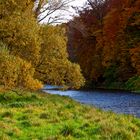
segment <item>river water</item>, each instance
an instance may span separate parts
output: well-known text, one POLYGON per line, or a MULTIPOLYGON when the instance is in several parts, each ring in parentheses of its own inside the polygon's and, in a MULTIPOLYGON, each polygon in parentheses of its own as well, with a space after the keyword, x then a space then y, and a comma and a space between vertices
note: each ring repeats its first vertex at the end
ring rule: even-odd
POLYGON ((83 91, 69 90, 65 91, 57 90, 52 89, 55 87, 51 86, 47 86, 45 87, 44 87, 43 91, 47 92, 51 94, 56 94, 58 95, 71 97, 73 99, 81 103, 95 106, 96 107, 102 109, 106 111, 112 111, 116 113, 123 114, 130 114, 140 118, 140 94, 132 93, 128 92, 116 91, 105 91, 101 90, 89 91, 83 91))

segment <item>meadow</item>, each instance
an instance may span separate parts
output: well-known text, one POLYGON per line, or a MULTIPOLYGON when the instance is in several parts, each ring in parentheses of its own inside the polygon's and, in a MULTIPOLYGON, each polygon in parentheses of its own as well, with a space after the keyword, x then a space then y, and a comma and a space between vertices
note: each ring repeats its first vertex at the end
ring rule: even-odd
POLYGON ((18 89, 11 91, 0 92, 0 96, 0 140, 140 140, 140 119, 125 115, 121 115, 115 114, 111 112, 105 112, 90 106, 80 104, 67 97, 55 95, 51 95, 46 93, 38 92, 24 91, 18 89))

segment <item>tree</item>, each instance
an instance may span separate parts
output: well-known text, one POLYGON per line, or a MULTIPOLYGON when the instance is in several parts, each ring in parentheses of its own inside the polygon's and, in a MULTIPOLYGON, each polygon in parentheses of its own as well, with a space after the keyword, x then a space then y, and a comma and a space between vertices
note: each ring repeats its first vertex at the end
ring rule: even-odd
POLYGON ((79 88, 79 87, 84 85, 84 79, 81 73, 80 67, 76 64, 72 64, 68 59, 68 56, 66 48, 66 42, 65 31, 62 27, 56 26, 58 27, 51 26, 45 25, 47 26, 42 26, 41 35, 43 39, 43 41, 41 45, 41 58, 36 68, 36 77, 42 81, 43 81, 46 83, 58 85, 64 85, 68 86, 72 88, 79 88))
POLYGON ((112 6, 104 20, 104 31, 103 29, 105 43, 104 50, 104 65, 108 66, 116 63, 117 67, 116 72, 117 70, 118 75, 116 79, 118 79, 122 81, 126 81, 130 78, 136 74, 135 71, 135 69, 132 62, 131 63, 132 57, 132 53, 134 49, 131 50, 130 48, 134 47, 139 41, 139 31, 138 26, 130 26, 135 24, 135 20, 132 20, 136 12, 139 16, 138 11, 138 5, 137 1, 118 1, 112 0, 111 2, 112 6))
POLYGON ((1 42, 0 43, 0 84, 2 87, 3 85, 5 89, 9 89, 17 87, 28 89, 35 90, 41 88, 42 88, 42 84, 36 79, 34 79, 34 74, 35 70, 32 66, 31 64, 20 58, 15 56, 11 55, 6 47, 6 45, 1 42))
POLYGON ((0 24, 0 38, 3 42, 7 44, 8 48, 9 49, 11 54, 18 56, 27 61, 32 63, 35 66, 38 62, 40 55, 39 57, 40 45, 41 40, 40 42, 39 32, 40 28, 36 20, 32 11, 33 6, 34 6, 32 1, 30 0, 23 0, 25 1, 17 0, 9 0, 5 1, 2 1, 0 5, 0 13, 1 17, 0 24))
POLYGON ((131 78, 139 75, 140 71, 140 53, 139 49, 140 39, 140 7, 140 3, 138 0, 132 1, 134 0, 87 0, 87 7, 83 8, 83 10, 79 12, 79 16, 74 18, 73 20, 68 23, 68 30, 67 28, 68 36, 68 46, 70 54, 70 58, 73 62, 77 62, 79 63, 88 82, 88 83, 94 84, 98 86, 112 85, 120 88, 123 87, 128 80, 132 81, 131 78))
POLYGON ((68 37, 69 39, 68 44, 68 48, 71 54, 70 59, 75 62, 79 63, 83 71, 84 75, 89 83, 98 81, 98 78, 100 78, 103 72, 102 57, 103 43, 103 36, 102 32, 103 28, 103 20, 106 14, 106 9, 105 4, 106 6, 106 1, 93 1, 89 0, 88 3, 88 5, 81 11, 79 11, 79 17, 74 17, 74 19, 68 23, 68 30, 67 28, 68 33, 68 37))

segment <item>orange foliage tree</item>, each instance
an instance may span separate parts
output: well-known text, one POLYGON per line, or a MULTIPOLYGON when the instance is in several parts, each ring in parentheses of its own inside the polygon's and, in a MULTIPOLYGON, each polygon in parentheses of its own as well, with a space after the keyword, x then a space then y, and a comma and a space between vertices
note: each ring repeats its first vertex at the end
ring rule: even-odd
POLYGON ((136 75, 140 76, 140 45, 139 47, 140 41, 140 4, 139 0, 106 0, 108 1, 96 0, 97 1, 88 0, 89 3, 88 8, 84 8, 83 11, 79 11, 79 17, 75 17, 72 22, 71 20, 68 25, 68 30, 69 42, 68 46, 72 59, 80 64, 88 81, 93 81, 94 84, 96 81, 99 86, 110 85, 114 85, 114 87, 118 85, 118 88, 122 88, 125 82, 126 82, 131 78, 136 75), (70 50, 74 47, 74 52, 70 50))

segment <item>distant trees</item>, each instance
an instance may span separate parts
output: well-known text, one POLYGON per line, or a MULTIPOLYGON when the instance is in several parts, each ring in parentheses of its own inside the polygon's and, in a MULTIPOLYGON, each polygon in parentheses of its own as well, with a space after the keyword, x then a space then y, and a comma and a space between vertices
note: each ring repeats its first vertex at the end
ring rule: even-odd
POLYGON ((84 8, 83 11, 79 11, 79 17, 75 17, 73 20, 68 23, 68 38, 69 36, 68 46, 70 51, 73 50, 71 53, 71 59, 75 62, 79 63, 87 80, 93 85, 104 86, 111 86, 115 88, 123 88, 129 79, 130 79, 134 76, 140 76, 139 69, 140 63, 140 46, 139 48, 140 40, 140 21, 138 20, 140 17, 140 2, 137 0, 133 1, 133 0, 100 0, 88 0, 88 4, 87 8, 84 8), (77 28, 83 26, 81 31, 79 28, 77 28), (75 26, 78 24, 80 26, 75 26))
MULTIPOLYGON (((113 1, 112 2, 112 7, 113 7, 108 14, 108 15, 105 20, 104 33, 104 38, 106 41, 107 42, 110 42, 110 45, 107 43, 106 44, 104 48, 104 60, 109 62, 107 67, 112 65, 113 62, 116 66, 116 79, 115 81, 122 83, 126 82, 130 78, 138 74, 137 72, 136 74, 137 69, 134 65, 133 63, 133 59, 132 50, 136 47, 138 47, 138 42, 140 42, 140 40, 137 40, 135 39, 140 37, 140 34, 135 32, 135 26, 134 28, 132 27, 135 23, 135 19, 133 20, 131 20, 133 16, 137 13, 137 15, 140 15, 139 9, 140 4, 136 0, 135 2, 131 0, 127 1, 117 1, 118 3, 118 5, 115 0, 113 1), (110 58, 109 60, 105 59, 107 58, 107 53, 105 53, 107 49, 110 49, 112 53, 110 54, 110 58), (130 34, 132 34, 134 35, 130 37, 130 34), (131 26, 130 24, 131 21, 131 26), (134 42, 132 43, 129 42, 134 42), (108 31, 107 29, 108 27, 108 31)), ((140 23, 138 23, 137 30, 137 32, 140 32, 139 26, 140 28, 140 23)), ((140 54, 137 58, 138 59, 140 58, 140 54)), ((137 49, 137 53, 139 52, 137 49)))
POLYGON ((68 35, 69 39, 68 41, 69 49, 73 51, 71 52, 75 57, 73 61, 75 61, 79 63, 88 82, 88 83, 95 82, 99 79, 102 74, 104 68, 102 64, 102 58, 103 42, 104 44, 103 37, 103 19, 106 14, 105 7, 104 5, 107 3, 100 3, 97 1, 89 1, 89 3, 88 8, 83 9, 83 11, 79 11, 79 17, 75 17, 74 20, 69 22, 68 25, 68 35), (91 5, 92 3, 92 7, 91 5), (90 9, 89 7, 90 5, 90 9))

